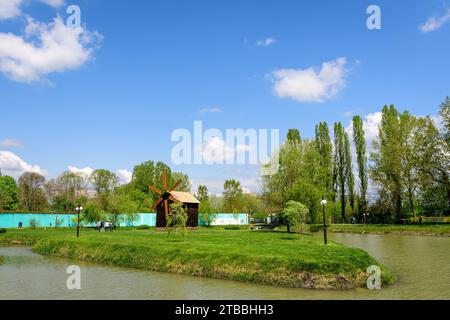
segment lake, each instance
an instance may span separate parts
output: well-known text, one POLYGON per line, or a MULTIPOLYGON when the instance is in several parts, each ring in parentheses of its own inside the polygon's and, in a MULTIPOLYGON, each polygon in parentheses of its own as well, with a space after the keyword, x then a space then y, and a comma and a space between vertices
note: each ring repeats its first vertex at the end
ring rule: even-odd
POLYGON ((371 291, 366 289, 344 290, 315 290, 283 288, 230 281, 145 271, 116 267, 104 266, 58 258, 36 255, 27 248, 0 248, 0 255, 5 256, 5 264, 0 266, 0 299, 104 299, 108 300, 121 299, 223 299, 227 300, 240 299, 293 299, 297 300, 316 299, 450 299, 450 238, 440 237, 422 237, 387 235, 330 234, 331 239, 349 246, 362 248, 390 268, 398 278, 398 282, 394 285, 378 291, 371 291), (81 269, 81 290, 70 291, 66 287, 66 268, 70 265, 79 265, 81 269))

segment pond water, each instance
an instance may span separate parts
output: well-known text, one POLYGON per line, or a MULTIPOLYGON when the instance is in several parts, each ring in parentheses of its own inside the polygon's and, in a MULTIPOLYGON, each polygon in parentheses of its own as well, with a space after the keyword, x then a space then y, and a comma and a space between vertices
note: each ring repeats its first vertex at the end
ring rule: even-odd
POLYGON ((0 255, 5 256, 5 263, 0 266, 0 299, 145 299, 304 299, 450 299, 450 238, 411 237, 384 235, 332 234, 332 239, 350 246, 362 248, 390 268, 398 277, 397 284, 378 291, 371 291, 366 289, 346 290, 314 290, 283 288, 230 281, 161 273, 75 262, 70 260, 36 255, 27 248, 0 248, 0 255), (71 291, 66 288, 66 267, 77 263, 81 268, 82 290, 71 291))

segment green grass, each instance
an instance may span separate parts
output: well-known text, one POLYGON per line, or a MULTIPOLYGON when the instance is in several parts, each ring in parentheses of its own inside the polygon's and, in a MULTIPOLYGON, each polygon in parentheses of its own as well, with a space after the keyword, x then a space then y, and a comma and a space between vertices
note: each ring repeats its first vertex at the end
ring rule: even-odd
POLYGON ((342 233, 359 233, 382 234, 389 234, 412 235, 437 236, 450 236, 450 225, 446 224, 440 225, 331 225, 328 230, 331 232, 342 233))
MULTIPOLYGON (((333 242, 327 246, 323 245, 321 239, 306 235, 302 241, 300 235, 287 234, 282 232, 264 232, 244 230, 225 230, 220 228, 191 230, 187 235, 186 241, 181 241, 181 236, 168 238, 166 233, 152 230, 130 230, 111 233, 99 233, 95 231, 82 230, 81 238, 76 239, 74 230, 9 230, 7 234, 0 235, 0 246, 22 245, 31 246, 36 253, 133 268, 155 271, 169 272, 282 286, 310 288, 340 288, 345 289, 363 286, 367 278, 366 270, 369 265, 381 265, 362 250, 350 248, 333 242)), ((383 266, 383 283, 388 284, 394 282, 396 278, 383 266)))

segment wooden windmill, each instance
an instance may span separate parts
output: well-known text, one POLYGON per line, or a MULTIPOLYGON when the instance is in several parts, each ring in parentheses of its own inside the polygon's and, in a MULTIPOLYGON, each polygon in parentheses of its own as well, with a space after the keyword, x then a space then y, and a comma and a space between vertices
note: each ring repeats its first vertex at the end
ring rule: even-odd
POLYGON ((167 227, 168 220, 170 212, 170 204, 175 203, 181 203, 184 205, 188 215, 188 219, 187 226, 192 227, 198 227, 198 212, 199 202, 191 193, 174 191, 183 181, 179 180, 169 188, 167 186, 167 172, 164 170, 163 177, 163 191, 154 186, 149 186, 150 190, 159 195, 159 199, 155 201, 151 209, 152 213, 156 208, 157 216, 156 226, 159 228, 163 228, 167 227))

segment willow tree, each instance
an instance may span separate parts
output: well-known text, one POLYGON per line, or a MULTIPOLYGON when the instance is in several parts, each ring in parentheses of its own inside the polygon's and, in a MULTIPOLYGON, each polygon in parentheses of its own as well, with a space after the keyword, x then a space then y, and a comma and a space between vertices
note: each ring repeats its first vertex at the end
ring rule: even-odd
POLYGON ((363 122, 361 116, 355 116, 353 119, 353 137, 356 150, 358 169, 360 196, 358 204, 359 208, 360 220, 362 219, 362 215, 367 211, 367 200, 368 178, 368 171, 366 149, 366 141, 365 134, 363 128, 363 122))

